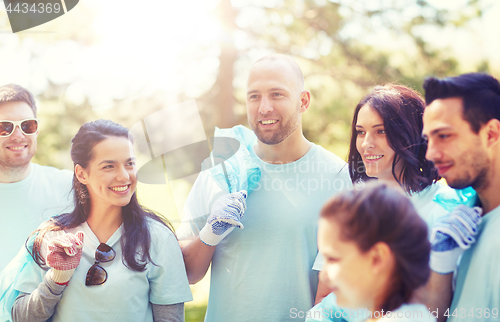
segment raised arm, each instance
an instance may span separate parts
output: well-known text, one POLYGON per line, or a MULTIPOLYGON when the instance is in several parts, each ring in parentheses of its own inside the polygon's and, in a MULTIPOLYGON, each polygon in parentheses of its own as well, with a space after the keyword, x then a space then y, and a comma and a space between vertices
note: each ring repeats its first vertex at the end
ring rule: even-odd
POLYGON ((180 242, 186 268, 188 279, 190 284, 196 283, 204 277, 209 267, 217 245, 236 227, 243 228, 240 220, 244 213, 246 208, 246 199, 247 195, 246 191, 241 191, 222 196, 215 202, 205 225, 198 235, 192 240, 188 242, 180 242))
POLYGON ((38 288, 31 293, 22 293, 16 300, 12 308, 12 317, 14 322, 42 321, 46 321, 53 315, 56 305, 62 297, 63 292, 67 285, 80 261, 82 253, 84 233, 79 232, 74 235, 70 233, 53 238, 48 245, 48 250, 46 260, 47 265, 52 268, 45 274, 43 281, 39 284, 38 288))
POLYGON ((429 280, 426 285, 418 289, 415 293, 414 297, 417 302, 425 304, 432 314, 437 317, 437 322, 444 322, 448 318, 443 314, 449 309, 451 302, 453 292, 452 291, 452 273, 446 274, 442 274, 432 271, 429 280))
POLYGON ((166 305, 162 305, 152 304, 153 320, 155 322, 185 322, 184 313, 184 303, 178 303, 176 304, 166 305))
POLYGON ((63 292, 66 287, 65 285, 58 285, 49 277, 49 273, 47 273, 44 278, 43 282, 39 285, 37 289, 30 294, 26 293, 21 294, 15 301, 12 310, 12 314, 13 322, 38 322, 47 321, 53 314, 57 304, 62 297, 63 292))
POLYGON ((205 244, 200 240, 199 236, 191 241, 181 241, 180 243, 183 256, 185 264, 189 283, 194 284, 200 281, 204 277, 207 272, 212 260, 213 254, 215 250, 216 246, 209 246, 205 244))
POLYGON ((440 218, 433 224, 430 235, 431 249, 430 261, 431 275, 427 285, 417 291, 415 295, 416 299, 427 305, 432 313, 437 313, 438 322, 442 322, 446 320, 445 314, 449 308, 451 303, 453 294, 452 285, 453 272, 456 267, 458 259, 463 252, 471 246, 475 241, 474 237, 477 232, 477 226, 481 221, 482 210, 478 207, 471 208, 463 205, 460 205, 446 216, 440 218))

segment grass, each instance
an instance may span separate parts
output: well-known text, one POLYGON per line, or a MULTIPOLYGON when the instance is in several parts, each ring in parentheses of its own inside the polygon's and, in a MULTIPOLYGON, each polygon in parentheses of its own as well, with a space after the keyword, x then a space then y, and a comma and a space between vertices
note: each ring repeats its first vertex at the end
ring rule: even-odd
POLYGON ((188 322, 203 322, 204 320, 206 309, 206 305, 201 305, 203 306, 192 306, 188 308, 186 308, 185 315, 185 321, 188 322))

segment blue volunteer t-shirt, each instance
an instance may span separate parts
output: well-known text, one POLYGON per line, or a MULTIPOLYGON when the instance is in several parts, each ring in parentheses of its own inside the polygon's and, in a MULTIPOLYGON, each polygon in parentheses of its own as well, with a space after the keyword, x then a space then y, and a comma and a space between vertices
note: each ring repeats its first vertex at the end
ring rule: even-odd
POLYGON ((483 216, 476 237, 476 242, 468 249, 464 252, 460 261, 456 278, 456 287, 450 309, 447 315, 449 316, 448 321, 466 321, 489 322, 500 322, 500 206, 499 206, 483 216))
POLYGON ((56 215, 73 210, 74 206, 72 187, 73 173, 68 170, 60 170, 52 167, 44 166, 32 163, 29 175, 21 181, 13 183, 0 183, 0 244, 3 245, 0 258, 0 271, 4 269, 7 265, 24 245, 27 238, 43 222, 56 215))
MULTIPOLYGON (((217 246, 212 260, 210 293, 205 321, 215 322, 226 321, 253 321, 294 322, 298 320, 293 315, 294 310, 306 311, 313 306, 318 276, 311 268, 317 253, 317 226, 320 209, 327 200, 341 190, 353 188, 345 162, 332 153, 317 145, 312 145, 309 151, 297 161, 285 164, 270 164, 262 161, 251 148, 252 159, 260 165, 262 176, 257 186, 248 196, 246 211, 241 221, 245 229, 235 229, 217 246)), ((203 227, 215 201, 225 193, 204 170, 198 177, 186 201, 184 221, 177 231, 179 239, 193 239, 203 227)))
MULTIPOLYGON (((78 322, 97 321, 108 321, 153 322, 152 309, 151 304, 167 305, 191 301, 192 297, 187 278, 183 259, 180 247, 174 234, 165 226, 153 220, 148 219, 151 236, 151 242, 150 255, 155 265, 148 263, 145 270, 141 272, 133 271, 126 267, 122 261, 121 239, 123 232, 123 225, 105 242, 115 250, 116 256, 112 261, 99 263, 107 272, 108 278, 103 285, 85 286, 86 275, 89 269, 95 262, 95 252, 100 243, 86 222, 75 228, 67 229, 66 232, 76 234, 79 230, 85 233, 82 257, 79 264, 55 309, 51 321, 55 322, 72 321, 78 322)), ((46 272, 31 260, 30 267, 22 272, 22 283, 16 287, 21 293, 32 293, 42 281, 46 272)), ((45 238, 44 244, 48 244, 49 240, 63 232, 54 232, 45 238)))

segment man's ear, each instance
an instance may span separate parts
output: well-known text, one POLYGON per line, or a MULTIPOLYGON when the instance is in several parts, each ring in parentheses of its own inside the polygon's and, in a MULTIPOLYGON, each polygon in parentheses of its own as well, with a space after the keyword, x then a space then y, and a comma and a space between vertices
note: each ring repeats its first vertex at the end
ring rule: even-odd
POLYGON ((481 129, 480 132, 483 132, 486 139, 487 145, 487 147, 490 147, 494 145, 498 145, 500 142, 500 120, 493 118, 494 119, 490 119, 481 129))
POLYGON ((378 275, 385 272, 389 269, 394 265, 394 260, 392 252, 389 247, 385 242, 378 242, 369 249, 372 272, 376 275, 378 275))
POLYGON ((309 107, 311 98, 310 92, 306 90, 305 90, 301 92, 300 97, 301 104, 300 109, 300 113, 304 113, 309 107))
POLYGON ((88 176, 85 170, 81 165, 77 164, 76 164, 74 169, 75 175, 76 177, 79 182, 86 185, 88 182, 88 176))

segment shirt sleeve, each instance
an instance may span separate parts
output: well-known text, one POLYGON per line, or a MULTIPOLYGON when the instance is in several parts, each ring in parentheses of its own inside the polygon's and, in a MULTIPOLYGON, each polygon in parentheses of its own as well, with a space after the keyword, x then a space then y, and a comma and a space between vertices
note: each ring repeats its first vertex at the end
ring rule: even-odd
POLYGON ((199 174, 186 200, 184 207, 184 217, 179 227, 176 231, 179 240, 190 240, 196 237, 204 226, 213 205, 217 199, 226 194, 210 176, 208 171, 204 171, 199 174))
POLYGON ((321 253, 319 251, 314 262, 312 269, 317 271, 321 271, 323 267, 324 261, 324 259, 321 253))
POLYGON ((62 297, 63 292, 66 286, 62 285, 59 285, 52 281, 48 274, 46 274, 41 284, 30 294, 24 293, 19 296, 14 303, 12 310, 12 317, 14 322, 31 322, 46 321, 53 315, 56 306, 62 297))
POLYGON ((151 263, 150 269, 148 273, 148 278, 150 285, 150 300, 151 304, 167 305, 186 302, 192 300, 192 296, 189 285, 184 264, 183 258, 179 244, 173 233, 166 227, 158 223, 154 223, 150 225, 151 229, 153 260, 154 264, 151 263))
MULTIPOLYGON (((45 265, 43 269, 36 264, 32 258, 30 258, 25 267, 20 273, 20 276, 16 279, 16 283, 14 286, 17 291, 24 293, 32 293, 43 281, 44 275, 51 268, 45 265)), ((47 255, 47 250, 50 239, 65 233, 64 231, 51 231, 46 233, 43 240, 42 244, 40 248, 40 252, 41 256, 45 259, 47 255)), ((43 223, 40 227, 41 228, 47 223, 43 223)))
POLYGON ((153 318, 154 322, 184 322, 184 303, 176 303, 178 304, 166 305, 162 305, 152 304, 153 318))

